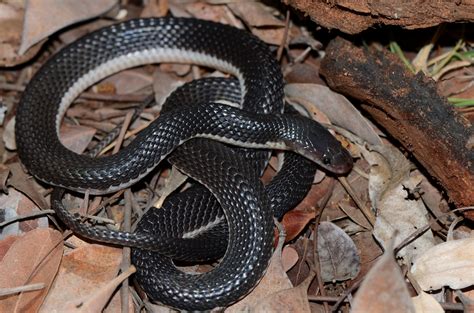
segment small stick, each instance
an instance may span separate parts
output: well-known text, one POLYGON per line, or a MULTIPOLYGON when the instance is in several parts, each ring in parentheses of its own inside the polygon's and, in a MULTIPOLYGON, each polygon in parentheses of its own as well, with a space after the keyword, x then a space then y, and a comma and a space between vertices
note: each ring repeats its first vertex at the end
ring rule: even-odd
POLYGON ((10 224, 21 220, 28 219, 39 216, 50 214, 54 214, 56 212, 53 210, 40 210, 42 211, 38 211, 27 214, 26 215, 16 216, 12 218, 6 220, 0 223, 0 228, 5 227, 5 226, 10 224))
POLYGON ((375 223, 376 219, 372 211, 368 207, 364 205, 360 198, 357 196, 345 177, 339 177, 338 180, 349 194, 361 211, 364 215, 372 227, 375 223))
POLYGON ((115 145, 112 153, 115 154, 119 151, 121 146, 123 142, 128 128, 129 128, 131 121, 132 118, 134 114, 132 111, 131 111, 126 114, 125 119, 122 126, 119 136, 115 142, 115 145))
MULTIPOLYGON (((131 227, 131 222, 132 200, 132 194, 130 189, 126 189, 124 196, 125 200, 124 215, 123 230, 130 233, 131 227)), ((128 312, 129 306, 129 295, 128 297, 129 282, 126 278, 122 283, 120 291, 121 297, 121 312, 125 313, 128 312)), ((123 272, 131 266, 130 255, 131 255, 131 251, 130 247, 123 247, 122 258, 121 270, 123 272)))
POLYGON ((17 287, 9 288, 1 288, 0 291, 0 296, 6 296, 22 292, 33 291, 44 289, 45 285, 44 283, 37 283, 35 284, 31 284, 17 287))

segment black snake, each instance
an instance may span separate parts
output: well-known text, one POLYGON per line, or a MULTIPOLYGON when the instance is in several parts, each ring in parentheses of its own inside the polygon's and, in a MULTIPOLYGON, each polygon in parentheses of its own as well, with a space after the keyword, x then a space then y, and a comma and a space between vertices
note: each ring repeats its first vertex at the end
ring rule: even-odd
MULTIPOLYGON (((226 305, 235 301, 250 290, 263 275, 271 254, 272 233, 272 215, 267 196, 258 178, 258 170, 237 154, 229 153, 225 146, 202 140, 197 144, 179 146, 192 138, 205 138, 249 148, 274 148, 294 151, 334 173, 346 173, 352 166, 352 158, 320 124, 299 116, 283 114, 283 80, 279 67, 266 45, 246 32, 224 25, 192 19, 162 18, 131 20, 104 28, 88 35, 61 50, 40 69, 27 86, 17 111, 16 124, 16 137, 19 156, 30 173, 44 182, 71 190, 96 194, 108 193, 130 186, 150 172, 167 156, 176 149, 180 152, 171 155, 171 161, 176 162, 181 170, 207 187, 217 199, 224 212, 228 227, 228 244, 223 259, 217 268, 203 275, 187 275, 177 270, 171 261, 166 261, 152 253, 139 261, 137 275, 152 299, 180 308, 201 310, 226 305), (76 154, 64 147, 58 137, 59 126, 66 110, 73 100, 85 89, 103 78, 124 69, 145 64, 159 62, 183 62, 212 67, 229 73, 238 78, 241 95, 241 106, 244 110, 216 103, 200 103, 164 113, 125 148, 115 155, 97 158, 76 154), (148 274, 157 265, 163 274, 159 278, 148 274)), ((58 214, 72 228, 80 233, 93 238, 156 250, 169 257, 178 258, 187 253, 186 245, 178 247, 176 239, 170 236, 151 239, 150 235, 91 230, 81 225, 65 212, 58 210, 58 214)), ((52 199, 52 207, 62 207, 57 193, 52 199)), ((189 198, 188 202, 199 201, 200 192, 189 198)), ((183 223, 189 218, 177 217, 183 223)))

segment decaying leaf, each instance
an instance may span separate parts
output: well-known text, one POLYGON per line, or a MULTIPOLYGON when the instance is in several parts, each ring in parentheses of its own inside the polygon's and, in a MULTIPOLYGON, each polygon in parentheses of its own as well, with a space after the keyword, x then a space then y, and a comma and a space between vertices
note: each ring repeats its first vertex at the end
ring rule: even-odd
POLYGON ((255 1, 244 1, 237 3, 238 2, 231 3, 226 4, 232 11, 235 14, 245 21, 247 25, 255 27, 285 27, 285 22, 277 18, 272 14, 271 8, 267 7, 262 3, 255 1))
MULTIPOLYGON (((16 218, 20 216, 27 216, 33 213, 40 211, 37 206, 27 197, 23 194, 11 188, 8 194, 0 194, 0 221, 16 218)), ((0 228, 0 239, 10 235, 19 235, 37 228, 48 228, 48 221, 47 217, 37 217, 33 219, 29 219, 13 222, 0 228)))
POLYGON ((104 246, 94 245, 88 245, 76 249, 65 255, 54 284, 43 305, 40 312, 52 312, 56 308, 62 308, 66 306, 69 301, 77 299, 86 299, 114 278, 118 272, 122 257, 121 249, 104 246))
POLYGON ((21 34, 23 25, 24 9, 24 1, 19 1, 9 0, 9 1, 0 1, 0 66, 13 66, 28 61, 38 52, 40 47, 39 45, 29 51, 25 54, 21 55, 18 52, 21 40, 21 34))
POLYGON ((439 289, 444 286, 448 286, 454 289, 459 289, 474 285, 474 237, 464 239, 445 242, 437 245, 420 255, 415 261, 411 271, 420 286, 425 290, 434 290, 439 289))
POLYGON ((8 167, 7 168, 4 164, 0 164, 0 191, 3 191, 3 193, 8 193, 6 184, 9 174, 10 176, 10 171, 8 167))
POLYGON ((13 163, 8 165, 11 172, 11 176, 8 181, 8 185, 13 187, 29 197, 39 208, 48 210, 49 206, 44 197, 40 192, 40 188, 34 181, 34 180, 26 175, 22 169, 20 163, 13 163))
POLYGON ((0 264, 0 288, 9 288, 22 286, 27 284, 40 283, 44 283, 45 288, 35 291, 25 292, 5 297, 0 300, 0 312, 36 312, 41 305, 46 296, 56 274, 62 257, 63 248, 62 245, 62 236, 60 232, 50 229, 36 229, 27 233, 22 237, 15 241, 6 254, 0 264))
POLYGON ((434 297, 424 292, 422 292, 417 296, 412 298, 413 303, 414 303, 416 313, 444 313, 444 311, 440 304, 438 303, 434 297))
MULTIPOLYGON (((364 156, 371 166, 369 178, 369 194, 372 204, 377 210, 377 216, 374 228, 374 235, 384 248, 392 241, 395 229, 398 233, 394 241, 396 246, 416 231, 429 223, 428 213, 422 200, 416 193, 423 178, 421 174, 415 172, 410 175, 411 164, 400 151, 388 145, 371 147, 374 152, 363 151, 364 156)), ((410 264, 414 258, 430 248, 434 245, 433 233, 429 230, 398 252, 397 256, 402 258, 405 264, 410 264)))
POLYGON ((225 310, 226 313, 233 312, 241 312, 247 310, 251 310, 261 302, 263 298, 282 290, 289 289, 293 287, 283 267, 282 260, 282 252, 283 242, 280 241, 270 261, 267 271, 262 279, 252 292, 240 301, 231 306, 225 310))
POLYGON ((89 127, 78 125, 62 125, 60 130, 61 134, 60 135, 60 139, 64 146, 73 151, 79 154, 83 153, 91 141, 96 132, 96 129, 89 127))
POLYGON ((317 108, 325 114, 333 124, 337 125, 350 131, 371 144, 377 145, 382 143, 380 138, 371 125, 352 104, 349 100, 340 94, 336 93, 325 86, 316 84, 311 84, 296 83, 285 85, 285 93, 289 100, 300 104, 305 107, 308 112, 312 112, 312 106, 317 108))
POLYGON ((293 247, 289 246, 285 246, 283 249, 282 254, 282 265, 284 272, 286 272, 290 270, 293 266, 295 266, 299 259, 299 256, 297 252, 293 247))
POLYGON ((118 276, 108 282, 103 286, 88 296, 84 298, 75 299, 71 299, 64 307, 65 311, 73 313, 81 313, 98 312, 102 312, 107 304, 110 300, 113 294, 121 283, 131 275, 136 272, 136 268, 132 265, 129 269, 125 271, 118 276))
POLYGON ((351 313, 369 313, 392 312, 398 312, 415 313, 415 309, 400 269, 394 258, 391 249, 383 255, 371 269, 362 283, 354 298, 351 313))
POLYGON ((251 309, 252 312, 293 312, 310 313, 311 311, 307 295, 309 285, 310 285, 316 273, 312 272, 301 284, 296 287, 280 291, 270 295, 262 299, 256 306, 251 309))
POLYGON ((297 209, 299 210, 292 210, 284 215, 282 220, 282 224, 286 232, 286 236, 285 241, 287 242, 292 240, 301 233, 302 230, 305 229, 309 222, 315 218, 316 214, 315 215, 315 209, 310 208, 306 210, 297 209))
MULTIPOLYGON (((193 16, 200 19, 209 20, 225 24, 229 24, 229 20, 224 7, 222 6, 212 6, 202 2, 192 2, 184 6, 185 10, 193 16)), ((176 7, 169 7, 173 12, 176 11, 176 7)))
POLYGON ((160 109, 162 105, 163 105, 168 95, 172 92, 177 88, 183 84, 183 82, 176 79, 170 74, 165 72, 160 71, 156 71, 153 75, 153 89, 155 96, 156 103, 160 109))
POLYGON ((115 92, 120 95, 125 94, 130 94, 136 92, 138 92, 146 87, 151 86, 153 82, 153 78, 149 74, 142 70, 138 69, 132 69, 128 70, 125 70, 111 76, 102 81, 101 83, 111 83, 114 87, 115 92))
POLYGON ((321 270, 321 277, 324 282, 339 281, 347 280, 356 277, 360 270, 360 258, 355 245, 351 238, 341 229, 334 224, 329 222, 321 222, 318 228, 318 239, 317 246, 321 270))
POLYGON ((20 236, 7 236, 7 237, 1 240, 0 241, 0 262, 1 262, 8 251, 16 240, 20 238, 20 236))
POLYGON ((59 30, 69 25, 96 17, 105 13, 113 8, 117 4, 117 0, 105 0, 101 1, 89 0, 82 1, 68 0, 63 1, 49 0, 38 0, 34 1, 26 1, 27 5, 25 9, 25 14, 22 41, 19 51, 20 55, 24 53, 32 46, 59 30))
POLYGON ((3 131, 2 138, 6 148, 10 150, 16 150, 16 146, 15 133, 14 128, 15 130, 15 118, 11 118, 6 124, 3 131))

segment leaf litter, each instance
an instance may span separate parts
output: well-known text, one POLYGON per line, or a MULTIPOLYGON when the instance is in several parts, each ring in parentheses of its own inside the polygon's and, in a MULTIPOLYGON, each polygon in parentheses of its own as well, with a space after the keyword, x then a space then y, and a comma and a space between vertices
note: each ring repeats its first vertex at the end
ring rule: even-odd
MULTIPOLYGON (((331 128, 356 159, 355 168, 344 182, 320 172, 306 198, 281 221, 286 233, 285 241, 280 240, 266 274, 260 283, 249 295, 225 311, 282 312, 383 312, 443 312, 443 307, 458 311, 468 307, 469 288, 473 286, 472 225, 459 214, 454 213, 442 190, 420 171, 404 151, 357 108, 352 100, 330 90, 317 73, 327 39, 318 37, 323 30, 289 11, 289 7, 258 1, 148 1, 146 5, 114 1, 81 3, 80 15, 76 1, 57 2, 45 0, 36 2, 6 1, 0 4, 0 25, 9 25, 8 32, 0 33, 0 66, 17 66, 0 73, 0 99, 13 99, 13 106, 7 106, 1 128, 2 142, 0 149, 3 162, 0 173, 0 223, 13 220, 0 227, 0 290, 8 292, 0 297, 0 311, 30 310, 44 312, 66 309, 72 312, 118 312, 125 296, 130 298, 128 311, 170 310, 148 302, 128 287, 124 296, 115 291, 121 282, 134 272, 132 267, 119 276, 122 253, 120 249, 84 241, 66 232, 65 246, 60 232, 61 226, 49 212, 49 188, 26 174, 18 162, 14 140, 14 108, 25 85, 39 66, 54 52, 86 33, 118 20, 142 16, 162 16, 169 14, 207 19, 246 29, 267 43, 279 55, 288 84, 285 88, 287 100, 309 116, 318 118, 331 128), (374 217, 374 226, 361 211, 361 206, 374 217), (455 298, 449 296, 449 290, 461 290, 465 293, 455 298), (393 256, 392 244, 401 245, 393 256), (451 233, 457 236, 457 240, 447 240, 451 233)), ((193 66, 178 64, 161 64, 132 69, 113 75, 85 92, 68 111, 61 129, 61 139, 71 150, 81 153, 92 147, 113 129, 122 125, 132 109, 153 92, 159 105, 176 87, 190 80, 211 75, 226 75, 193 66)), ((396 43, 383 48, 393 48, 412 68, 436 79, 442 95, 460 98, 457 103, 464 103, 474 95, 473 44, 467 37, 451 46, 440 46, 434 40, 412 54, 405 53, 396 43)), ((88 221, 95 226, 116 228, 125 223, 123 191, 114 195, 101 197, 68 195, 65 202, 68 207, 89 217, 88 221)), ((170 168, 163 168, 153 174, 131 192, 132 231, 140 217, 168 192, 185 188, 179 184, 169 188, 170 168)), ((159 115, 159 107, 146 108, 126 129, 121 144, 128 145, 135 135, 159 115)), ((210 270, 209 264, 188 269, 197 272, 210 270)), ((270 167, 265 174, 265 180, 276 173, 270 167)), ((461 110, 469 118, 473 114, 467 109, 461 110)))

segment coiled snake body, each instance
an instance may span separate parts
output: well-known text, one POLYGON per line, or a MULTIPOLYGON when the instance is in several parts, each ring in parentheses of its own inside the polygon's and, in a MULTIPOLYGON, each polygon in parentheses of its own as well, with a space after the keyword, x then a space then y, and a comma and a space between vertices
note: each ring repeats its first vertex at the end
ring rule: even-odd
MULTIPOLYGON (((268 148, 291 149, 332 172, 345 173, 353 163, 349 155, 321 125, 301 117, 283 115, 283 84, 280 69, 266 46, 256 38, 240 30, 219 24, 192 19, 161 18, 131 20, 99 30, 64 48, 45 64, 27 86, 17 111, 16 135, 19 157, 30 173, 46 183, 72 190, 97 194, 109 193, 130 186, 150 172, 178 146, 192 138, 208 138, 249 148, 268 148), (212 67, 230 73, 239 79, 243 110, 216 103, 201 103, 164 113, 125 148, 115 155, 97 158, 76 154, 62 146, 58 136, 59 126, 67 108, 82 91, 103 78, 124 69, 145 64, 160 62, 183 62, 212 67)), ((207 140, 199 144, 185 145, 182 152, 171 157, 179 164, 180 169, 207 187, 216 197, 223 209, 228 226, 228 245, 220 265, 209 273, 192 277, 177 270, 170 261, 165 262, 150 255, 140 260, 138 276, 144 286, 152 286, 148 289, 151 298, 182 309, 199 310, 228 305, 249 291, 263 275, 271 254, 272 230, 272 214, 269 208, 269 201, 259 181, 256 169, 243 161, 242 157, 227 152, 222 145, 211 145, 207 140), (157 278, 149 274, 148 269, 159 266, 164 274, 157 278)), ((86 236, 155 250, 172 258, 185 248, 176 247, 176 240, 170 237, 156 238, 150 241, 150 236, 90 230, 82 226, 67 213, 59 209, 58 214, 68 226, 86 236)), ((62 207, 57 197, 52 197, 52 207, 62 207)))

